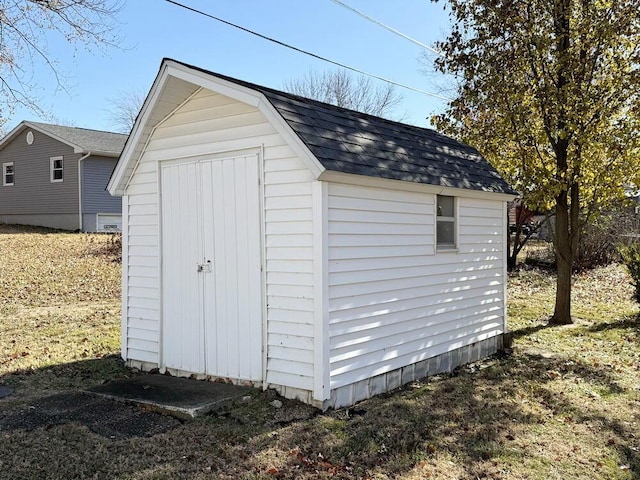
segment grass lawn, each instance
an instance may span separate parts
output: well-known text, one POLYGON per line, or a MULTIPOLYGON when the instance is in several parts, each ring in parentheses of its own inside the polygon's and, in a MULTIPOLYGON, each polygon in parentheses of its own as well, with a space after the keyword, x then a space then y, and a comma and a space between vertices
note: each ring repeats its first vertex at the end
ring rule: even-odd
POLYGON ((411 384, 388 395, 362 402, 353 409, 323 413, 289 400, 279 410, 272 405, 273 393, 256 391, 250 398, 208 417, 180 423, 164 433, 146 437, 112 438, 99 435, 80 422, 3 429, 3 419, 20 417, 44 399, 129 374, 119 359, 120 272, 107 235, 70 234, 0 226, 0 385, 14 389, 13 395, 0 400, 0 478, 59 478, 130 479, 217 478, 278 479, 287 478, 444 479, 640 479, 640 326, 638 305, 630 299, 633 291, 624 268, 615 265, 575 277, 574 296, 575 326, 549 327, 545 324, 553 304, 553 277, 535 270, 519 272, 509 279, 509 323, 514 335, 514 351, 447 374, 411 384))

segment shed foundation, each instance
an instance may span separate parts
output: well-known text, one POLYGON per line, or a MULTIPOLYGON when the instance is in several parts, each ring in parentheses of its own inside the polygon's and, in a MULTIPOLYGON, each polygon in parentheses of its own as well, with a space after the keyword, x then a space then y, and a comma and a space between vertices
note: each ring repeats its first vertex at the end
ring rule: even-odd
POLYGON ((325 401, 322 405, 323 410, 340 408, 353 405, 358 402, 395 389, 410 382, 426 377, 453 371, 456 367, 472 363, 494 354, 503 348, 503 334, 496 336, 450 351, 392 371, 332 390, 330 399, 325 401))

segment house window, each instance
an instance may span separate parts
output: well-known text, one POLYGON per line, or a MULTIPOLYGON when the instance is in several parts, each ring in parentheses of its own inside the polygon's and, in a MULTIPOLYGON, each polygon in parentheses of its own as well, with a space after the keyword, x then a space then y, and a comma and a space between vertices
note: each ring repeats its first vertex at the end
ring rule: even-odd
POLYGON ((7 163, 3 163, 2 167, 3 175, 3 186, 14 186, 14 176, 15 178, 14 169, 14 162, 8 162, 7 163))
POLYGON ((58 182, 63 182, 63 156, 57 157, 50 157, 50 179, 51 183, 58 182))
POLYGON ((455 200, 454 196, 437 195, 437 210, 436 233, 436 241, 438 249, 452 249, 456 248, 456 223, 455 200))

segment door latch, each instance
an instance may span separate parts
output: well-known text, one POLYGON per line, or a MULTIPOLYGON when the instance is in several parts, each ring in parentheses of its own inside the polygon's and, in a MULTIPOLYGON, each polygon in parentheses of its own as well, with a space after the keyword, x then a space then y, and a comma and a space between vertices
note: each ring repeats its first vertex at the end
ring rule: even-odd
POLYGON ((201 272, 208 273, 212 271, 212 264, 210 260, 207 260, 207 263, 197 264, 197 272, 201 272))

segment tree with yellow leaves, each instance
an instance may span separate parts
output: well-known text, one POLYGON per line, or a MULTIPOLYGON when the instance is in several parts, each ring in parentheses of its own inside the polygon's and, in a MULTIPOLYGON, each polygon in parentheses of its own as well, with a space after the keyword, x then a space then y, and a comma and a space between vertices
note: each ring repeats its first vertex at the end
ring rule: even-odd
POLYGON ((583 224, 613 201, 621 199, 625 185, 638 184, 640 167, 640 0, 447 0, 453 27, 447 38, 439 44, 443 56, 436 62, 438 70, 455 74, 458 81, 457 94, 445 113, 434 119, 439 128, 457 135, 478 148, 523 196, 524 204, 532 209, 549 209, 555 213, 554 244, 558 274, 555 307, 550 323, 571 324, 571 274, 583 224))

